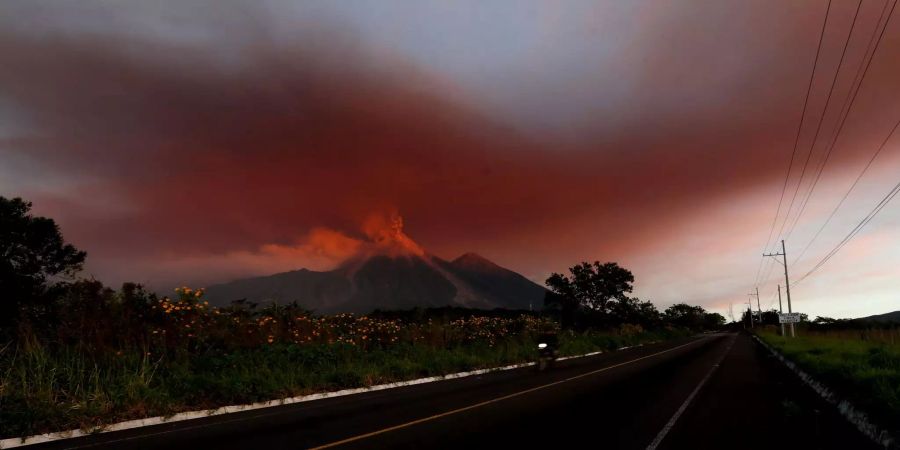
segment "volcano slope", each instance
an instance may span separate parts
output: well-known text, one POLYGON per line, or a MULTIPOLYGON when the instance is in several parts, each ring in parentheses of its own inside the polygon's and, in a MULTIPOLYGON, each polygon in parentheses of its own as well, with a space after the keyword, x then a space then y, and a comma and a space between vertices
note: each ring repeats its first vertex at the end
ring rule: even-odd
POLYGON ((450 306, 485 309, 528 309, 542 305, 546 289, 517 273, 502 267, 475 253, 467 253, 451 261, 444 260, 426 251, 403 232, 400 220, 383 230, 369 234, 370 240, 358 253, 331 271, 315 271, 303 269, 266 276, 242 279, 212 286, 207 289, 206 298, 214 305, 225 306, 234 301, 243 300, 262 304, 271 302, 284 303, 296 301, 299 305, 319 313, 367 313, 376 309, 389 310, 450 306))

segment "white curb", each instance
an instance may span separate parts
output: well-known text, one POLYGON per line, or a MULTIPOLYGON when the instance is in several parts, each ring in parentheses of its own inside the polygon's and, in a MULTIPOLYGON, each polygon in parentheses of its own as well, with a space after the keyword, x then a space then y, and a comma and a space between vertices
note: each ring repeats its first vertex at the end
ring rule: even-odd
POLYGON ((534 362, 505 366, 501 367, 477 370, 378 385, 366 387, 340 390, 286 398, 248 404, 223 406, 215 409, 184 412, 175 414, 171 416, 161 416, 125 421, 86 430, 78 429, 34 435, 21 438, 9 438, 0 440, 0 449, 4 449, 49 442, 62 439, 74 438, 92 434, 110 432, 174 422, 278 406, 382 390, 484 374, 490 372, 504 371, 534 365, 534 362))
POLYGON ((774 348, 755 335, 751 335, 755 340, 768 350, 790 370, 796 374, 803 382, 809 386, 822 398, 828 403, 837 407, 842 416, 857 428, 862 433, 884 448, 892 448, 896 443, 887 430, 880 429, 877 425, 871 423, 866 415, 847 401, 839 398, 834 392, 825 385, 817 381, 810 375, 784 356, 774 348))
MULTIPOLYGON (((80 437, 93 434, 111 432, 207 417, 317 400, 401 387, 479 375, 487 373, 511 370, 535 365, 534 361, 493 368, 483 369, 378 385, 366 387, 319 393, 240 405, 231 405, 208 410, 193 411, 178 413, 171 416, 161 416, 125 421, 85 430, 81 429, 76 429, 22 437, 8 438, 0 440, 0 449, 12 448, 80 437)), ((584 354, 557 358, 558 361, 594 356, 605 352, 597 351, 584 354)), ((616 351, 645 345, 639 344, 635 346, 618 348, 616 351)), ((656 340, 647 344, 657 343, 656 340)))

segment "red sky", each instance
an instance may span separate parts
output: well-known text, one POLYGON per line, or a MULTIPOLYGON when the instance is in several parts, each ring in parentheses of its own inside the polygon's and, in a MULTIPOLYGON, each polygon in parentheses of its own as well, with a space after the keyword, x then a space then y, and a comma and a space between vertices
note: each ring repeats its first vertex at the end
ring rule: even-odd
MULTIPOLYGON (((722 312, 747 300, 785 180, 827 4, 823 1, 773 2, 697 2, 571 3, 565 8, 541 3, 360 3, 351 7, 329 3, 173 3, 160 6, 11 2, 0 22, 0 194, 33 200, 36 212, 56 218, 68 239, 89 252, 89 273, 111 284, 133 279, 161 289, 177 284, 203 285, 236 277, 307 267, 326 270, 353 251, 367 216, 400 212, 407 233, 428 250, 447 259, 472 250, 539 281, 582 260, 617 261, 635 271, 637 294, 662 306, 683 300, 722 312)), ((900 18, 891 19, 820 180, 787 244, 791 255, 805 247, 900 116, 900 18)), ((814 315, 859 316, 897 309, 900 215, 890 204, 848 247, 794 291, 797 309, 814 315)), ((778 230, 808 153, 810 164, 781 237, 786 236, 832 135, 871 37, 878 36, 883 4, 872 0, 861 6, 816 146, 809 151, 857 6, 853 1, 833 3, 778 230)), ((897 181, 899 139, 890 141, 843 207, 795 267, 799 278, 836 244, 897 181)), ((765 309, 770 304, 777 273, 764 265, 760 285, 765 309)))

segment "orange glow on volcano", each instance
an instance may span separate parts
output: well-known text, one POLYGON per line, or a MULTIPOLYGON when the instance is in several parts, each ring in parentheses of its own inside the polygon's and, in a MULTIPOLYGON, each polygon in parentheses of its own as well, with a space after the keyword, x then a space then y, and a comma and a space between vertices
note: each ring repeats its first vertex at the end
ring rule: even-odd
POLYGON ((374 246, 373 249, 375 253, 385 254, 389 256, 399 256, 408 255, 425 256, 425 250, 408 236, 403 231, 403 219, 398 213, 394 212, 388 214, 375 214, 371 215, 364 220, 362 227, 363 232, 368 236, 374 246))

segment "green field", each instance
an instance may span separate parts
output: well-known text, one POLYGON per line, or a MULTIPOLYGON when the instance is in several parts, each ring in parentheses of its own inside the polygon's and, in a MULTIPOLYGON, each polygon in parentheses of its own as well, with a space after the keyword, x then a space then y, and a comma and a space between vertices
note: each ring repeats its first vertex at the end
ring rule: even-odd
POLYGON ((760 332, 760 337, 815 378, 836 392, 840 398, 845 399, 866 413, 875 422, 895 436, 900 435, 900 330, 853 330, 822 332, 799 330, 796 338, 781 337, 772 330, 760 332))

